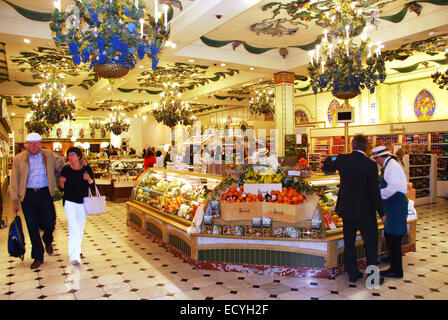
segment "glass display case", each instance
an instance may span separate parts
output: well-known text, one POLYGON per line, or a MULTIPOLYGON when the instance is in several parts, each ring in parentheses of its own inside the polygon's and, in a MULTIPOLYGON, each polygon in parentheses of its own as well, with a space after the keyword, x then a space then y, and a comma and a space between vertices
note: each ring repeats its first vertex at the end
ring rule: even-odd
POLYGON ((119 187, 133 187, 137 175, 144 171, 143 164, 143 159, 121 159, 119 160, 110 160, 109 169, 112 179, 114 182, 114 186, 119 187))
POLYGON ((208 195, 221 181, 223 177, 203 174, 154 168, 150 168, 141 174, 136 183, 131 195, 131 200, 142 204, 153 211, 169 216, 180 223, 187 224, 193 220, 197 207, 201 204, 205 204, 208 195))

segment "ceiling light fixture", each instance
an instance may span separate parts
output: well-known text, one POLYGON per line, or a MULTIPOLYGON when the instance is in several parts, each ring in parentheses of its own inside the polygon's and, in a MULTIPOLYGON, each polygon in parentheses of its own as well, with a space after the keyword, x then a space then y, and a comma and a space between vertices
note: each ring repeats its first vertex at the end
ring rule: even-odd
POLYGON ((159 0, 155 1, 155 13, 152 17, 145 9, 147 1, 137 0, 133 1, 127 0, 94 1, 86 0, 75 0, 75 4, 62 9, 61 0, 56 0, 55 5, 56 9, 52 14, 52 19, 50 26, 56 44, 63 47, 68 48, 75 64, 88 63, 99 76, 106 78, 120 78, 134 68, 137 62, 147 56, 152 60, 152 68, 156 69, 159 59, 159 55, 169 37, 168 12, 169 8, 166 4, 159 13, 159 0))
POLYGON ((30 39, 25 38, 24 41, 27 45, 28 44, 31 42, 30 39))
POLYGON ((315 94, 319 91, 330 90, 335 97, 346 100, 348 106, 348 100, 360 94, 361 89, 368 88, 371 94, 375 91, 376 86, 384 81, 386 77, 385 63, 380 51, 384 47, 380 42, 372 43, 367 33, 366 19, 354 9, 354 3, 349 0, 335 0, 336 8, 323 15, 324 36, 320 44, 316 45, 315 50, 309 51, 310 61, 308 68, 310 79, 310 84, 315 94))

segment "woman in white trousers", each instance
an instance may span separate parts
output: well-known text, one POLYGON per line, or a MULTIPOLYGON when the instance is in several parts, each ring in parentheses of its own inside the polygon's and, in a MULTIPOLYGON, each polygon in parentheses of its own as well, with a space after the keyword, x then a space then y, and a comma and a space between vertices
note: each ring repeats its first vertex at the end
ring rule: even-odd
POLYGON ((67 156, 70 163, 62 169, 60 181, 60 186, 64 193, 63 200, 65 213, 67 218, 69 232, 68 241, 68 247, 71 264, 79 267, 81 258, 81 248, 86 220, 86 214, 83 203, 83 198, 88 196, 89 185, 94 184, 93 172, 90 166, 82 164, 82 153, 79 148, 73 147, 68 149, 67 156))

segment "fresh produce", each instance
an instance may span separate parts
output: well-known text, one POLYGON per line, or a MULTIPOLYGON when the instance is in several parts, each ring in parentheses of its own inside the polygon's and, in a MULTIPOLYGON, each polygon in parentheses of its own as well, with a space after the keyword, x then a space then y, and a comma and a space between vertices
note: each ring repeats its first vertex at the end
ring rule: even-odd
POLYGON ((202 205, 207 194, 207 190, 203 184, 190 184, 183 181, 177 180, 170 181, 160 180, 155 176, 150 174, 142 179, 136 189, 135 196, 135 200, 146 204, 169 214, 173 214, 188 220, 192 220, 199 205, 202 205))
POLYGON ((283 176, 281 173, 277 173, 271 168, 263 172, 257 172, 253 169, 255 168, 250 168, 242 179, 244 183, 264 183, 268 184, 273 183, 281 183, 283 176))
POLYGON ((253 194, 244 192, 244 185, 230 187, 229 191, 222 195, 221 200, 222 202, 227 203, 255 202, 267 202, 287 204, 295 205, 299 205, 306 201, 306 196, 298 192, 294 188, 290 187, 288 188, 284 187, 281 192, 275 190, 265 194, 253 194))

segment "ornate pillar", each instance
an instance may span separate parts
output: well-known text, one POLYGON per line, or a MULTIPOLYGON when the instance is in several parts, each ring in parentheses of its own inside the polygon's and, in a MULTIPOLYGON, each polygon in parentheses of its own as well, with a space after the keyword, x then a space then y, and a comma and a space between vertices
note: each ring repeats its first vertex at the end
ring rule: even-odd
POLYGON ((284 157, 285 153, 285 134, 294 134, 295 121, 294 116, 294 73, 290 72, 283 72, 274 73, 275 99, 275 118, 277 134, 275 142, 277 154, 278 157, 284 157))

